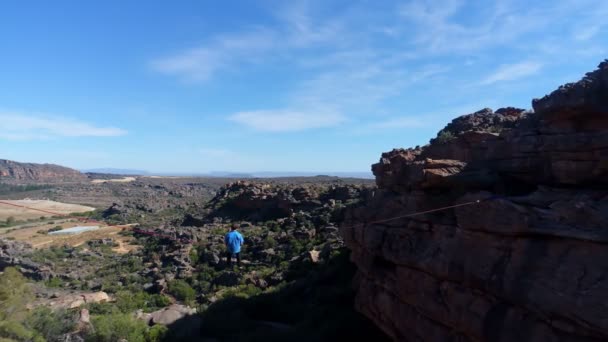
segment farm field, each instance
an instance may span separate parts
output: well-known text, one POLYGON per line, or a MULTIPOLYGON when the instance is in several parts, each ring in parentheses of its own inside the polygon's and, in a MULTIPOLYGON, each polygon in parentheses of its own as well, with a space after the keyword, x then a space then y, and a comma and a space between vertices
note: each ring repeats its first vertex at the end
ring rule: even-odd
POLYGON ((136 180, 136 177, 123 177, 125 178, 109 179, 99 179, 93 180, 90 182, 94 184, 109 183, 107 182, 116 183, 125 183, 132 182, 136 180))
POLYGON ((0 204, 0 221, 2 221, 12 217, 16 220, 23 220, 40 218, 42 216, 51 217, 55 213, 66 215, 72 213, 82 213, 95 210, 95 208, 76 204, 65 203, 47 200, 34 200, 25 199, 21 200, 5 200, 1 201, 14 205, 27 207, 51 212, 47 214, 43 212, 18 207, 5 204, 0 204))
POLYGON ((32 227, 7 230, 1 237, 29 243, 36 249, 67 245, 74 247, 82 245, 88 241, 107 238, 113 239, 118 245, 113 251, 123 254, 134 250, 138 247, 128 243, 133 239, 131 236, 124 236, 118 233, 133 226, 129 225, 112 226, 102 225, 96 230, 87 231, 77 234, 56 235, 52 234, 48 234, 49 229, 60 227, 63 229, 71 228, 77 226, 99 226, 99 222, 91 223, 84 223, 73 220, 58 225, 57 224, 43 223, 32 227))

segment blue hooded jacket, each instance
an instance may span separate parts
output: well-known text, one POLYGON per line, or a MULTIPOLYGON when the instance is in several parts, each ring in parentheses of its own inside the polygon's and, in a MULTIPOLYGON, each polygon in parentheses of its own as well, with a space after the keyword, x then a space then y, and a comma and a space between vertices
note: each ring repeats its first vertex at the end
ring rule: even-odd
POLYGON ((226 234, 225 238, 225 242, 230 253, 239 253, 242 245, 244 241, 243 237, 239 232, 235 230, 230 232, 226 234))

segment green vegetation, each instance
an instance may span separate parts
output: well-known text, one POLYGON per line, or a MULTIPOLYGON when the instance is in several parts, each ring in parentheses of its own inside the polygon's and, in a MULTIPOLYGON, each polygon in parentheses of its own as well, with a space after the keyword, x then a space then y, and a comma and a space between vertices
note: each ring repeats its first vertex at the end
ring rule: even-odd
POLYGON ((127 291, 120 291, 115 294, 117 308, 124 313, 132 313, 141 308, 145 312, 151 312, 167 306, 172 302, 165 296, 157 294, 152 295, 142 291, 137 292, 127 291))
POLYGON ((61 226, 56 226, 54 227, 49 229, 48 232, 52 232, 59 231, 63 229, 61 226))
POLYGON ((27 284, 26 279, 14 268, 10 267, 5 269, 3 274, 0 277, 0 321, 9 319, 19 321, 25 318, 26 311, 25 307, 28 302, 33 299, 33 296, 30 289, 27 284))
POLYGON ((15 224, 16 220, 13 216, 9 216, 6 220, 5 226, 6 224, 6 226, 10 226, 14 224, 15 224))
MULTIPOLYGON (((348 191, 359 193, 357 189, 324 188, 312 186, 292 192, 287 186, 278 188, 276 192, 302 199, 301 209, 291 211, 288 216, 271 208, 261 213, 252 213, 246 222, 238 222, 229 214, 198 230, 181 226, 184 221, 184 211, 201 216, 200 206, 150 208, 134 209, 133 201, 110 217, 110 222, 128 223, 149 221, 155 225, 141 225, 145 230, 159 227, 170 234, 189 237, 198 242, 188 251, 189 244, 161 237, 144 235, 127 228, 118 234, 133 237, 132 243, 140 244, 142 248, 123 255, 113 251, 108 241, 95 241, 75 247, 65 246, 33 250, 27 257, 35 262, 51 266, 54 273, 68 275, 65 279, 53 278, 34 287, 47 286, 46 293, 61 292, 51 289, 56 288, 72 291, 106 291, 113 301, 87 304, 92 324, 81 323, 76 324, 80 309, 51 311, 42 307, 0 321, 0 339, 63 341, 67 334, 76 334, 88 341, 168 341, 179 340, 176 336, 198 340, 198 328, 187 332, 179 327, 191 321, 203 320, 203 336, 220 340, 314 340, 375 338, 373 328, 353 310, 353 294, 350 283, 355 271, 345 251, 336 252, 341 244, 334 230, 324 228, 336 225, 343 217, 345 208, 359 200, 348 191), (169 328, 160 325, 149 327, 144 321, 136 319, 134 313, 140 311, 151 313, 175 302, 198 308, 199 314, 181 319, 169 328), (232 221, 242 224, 246 242, 242 254, 243 265, 229 267, 225 264, 223 237, 232 221), (312 262, 307 253, 314 249, 323 253, 319 261, 312 262)), ((102 211, 79 213, 73 216, 101 218, 102 211)), ((62 229, 58 225, 49 232, 62 229)))
POLYGON ((44 307, 39 307, 32 311, 32 312, 26 320, 26 325, 35 330, 48 341, 52 341, 57 337, 75 330, 75 323, 76 315, 73 311, 69 311, 64 309, 53 311, 51 309, 44 307))
POLYGON ((68 257, 69 253, 67 248, 63 247, 58 247, 54 246, 47 249, 41 249, 37 250, 30 256, 34 262, 44 263, 49 262, 57 263, 68 257))
POLYGON ((441 131, 440 131, 435 139, 432 140, 435 141, 440 144, 445 144, 456 139, 456 137, 452 132, 443 130, 441 131))
MULTIPOLYGON (((6 228, 19 225, 23 225, 28 223, 41 222, 49 218, 46 218, 48 217, 42 216, 38 218, 33 218, 21 220, 17 220, 15 217, 11 216, 10 215, 7 219, 2 222, 0 222, 0 228, 6 228)), ((49 222, 52 224, 55 222, 49 222)), ((31 225, 29 226, 33 226, 35 225, 31 225)), ((28 226, 23 226, 26 227, 28 226)))
POLYGON ((173 295, 177 299, 186 303, 191 304, 193 303, 196 297, 196 292, 185 280, 177 279, 169 282, 169 293, 173 295))
POLYGON ((50 185, 38 185, 34 184, 30 185, 14 185, 2 183, 0 183, 0 195, 6 195, 23 192, 41 190, 50 189, 53 187, 50 185))
POLYGON ((100 315, 94 315, 90 318, 95 330, 88 336, 87 341, 104 342, 113 342, 125 339, 130 342, 143 342, 150 341, 146 338, 147 336, 148 328, 144 322, 136 319, 131 314, 117 313, 116 314, 100 315))
MULTIPOLYGON (((0 277, 0 341, 31 341, 38 342, 59 340, 61 336, 75 331, 77 311, 61 309, 54 311, 46 307, 39 307, 30 311, 26 308, 27 303, 34 299, 26 279, 15 269, 8 267, 0 277)), ((136 310, 141 308, 145 311, 153 311, 166 306, 171 303, 167 297, 160 295, 152 295, 142 292, 119 291, 116 295, 116 303, 104 303, 90 304, 91 319, 94 329, 87 330, 82 332, 88 341, 113 342, 123 339, 130 341, 153 342, 161 341, 167 330, 165 326, 157 326, 149 327, 142 321, 135 319, 132 314, 136 310)))
POLYGON ((269 249, 267 248, 272 248, 276 247, 277 243, 272 236, 268 236, 264 239, 263 244, 264 248, 269 249))
POLYGON ((64 283, 61 278, 55 277, 54 277, 45 282, 45 284, 46 286, 52 288, 57 288, 62 287, 64 283))
MULTIPOLYGON (((34 319, 27 325, 28 315, 26 305, 33 299, 33 295, 29 287, 25 278, 15 268, 9 267, 0 276, 0 338, 9 341, 45 341, 40 332, 35 329, 39 327, 34 323, 39 323, 34 319)), ((32 315, 36 314, 35 310, 32 315)))

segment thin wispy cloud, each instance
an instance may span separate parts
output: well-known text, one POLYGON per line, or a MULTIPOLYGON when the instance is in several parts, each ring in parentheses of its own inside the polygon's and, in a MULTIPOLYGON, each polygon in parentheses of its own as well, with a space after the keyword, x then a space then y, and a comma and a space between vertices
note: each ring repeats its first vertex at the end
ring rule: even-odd
POLYGON ((177 77, 185 81, 200 82, 209 80, 218 71, 240 66, 244 63, 252 63, 259 62, 258 56, 266 54, 276 46, 277 42, 274 31, 261 29, 256 29, 251 32, 229 35, 218 37, 208 44, 183 50, 171 55, 153 60, 149 64, 154 71, 177 77))
POLYGON ((276 12, 277 19, 282 22, 283 26, 279 28, 261 27, 250 28, 240 33, 222 35, 205 44, 185 49, 174 54, 152 60, 150 64, 151 68, 158 72, 174 76, 186 81, 199 82, 209 81, 216 72, 241 67, 245 64, 268 62, 269 57, 276 58, 282 55, 286 55, 291 58, 290 52, 324 44, 334 43, 341 37, 342 27, 338 20, 326 21, 316 21, 310 13, 310 9, 307 1, 296 1, 276 12))
POLYGON ((310 1, 294 1, 275 12, 277 19, 285 24, 285 43, 294 47, 300 48, 318 44, 331 43, 335 43, 340 37, 344 37, 345 27, 341 17, 334 17, 330 20, 321 20, 312 13, 312 6, 310 1))
MULTIPOLYGON (((508 81, 514 88, 521 81, 558 62, 538 63, 575 46, 581 51, 593 51, 585 43, 602 32, 603 22, 596 14, 585 8, 594 8, 601 14, 608 6, 597 0, 559 1, 536 5, 523 0, 503 0, 492 2, 475 2, 463 0, 413 0, 380 7, 371 11, 360 4, 353 4, 338 12, 326 10, 331 5, 313 1, 295 1, 268 10, 276 23, 249 29, 238 28, 232 33, 219 35, 204 44, 153 61, 151 65, 157 71, 191 81, 208 81, 225 71, 241 70, 246 72, 249 66, 280 65, 293 71, 294 81, 282 92, 271 95, 285 105, 280 107, 244 108, 238 112, 226 113, 228 121, 260 131, 271 132, 293 131, 335 126, 379 113, 398 118, 399 111, 385 103, 411 90, 442 93, 448 85, 464 96, 479 85, 493 87, 508 81), (559 30, 572 33, 570 40, 545 34, 556 23, 562 25, 559 30), (586 28, 578 28, 570 17, 573 11, 579 12, 586 28), (491 49, 505 49, 505 59, 487 57, 491 49), (462 75, 462 67, 472 66, 480 66, 470 74, 462 75), (507 64, 506 57, 524 59, 521 63, 507 64), (316 108, 330 108, 329 113, 317 114, 316 108), (479 70, 495 69, 490 74, 482 75, 479 70), (549 44, 559 51, 542 50, 549 44), (535 56, 535 61, 525 61, 530 56, 535 56), (558 44, 551 44, 556 39, 561 39, 558 44)), ((415 128, 417 123, 409 118, 387 120, 383 127, 415 128)))
POLYGON ((0 139, 13 140, 29 140, 46 139, 62 137, 109 137, 122 136, 127 134, 126 130, 114 127, 101 127, 78 120, 62 117, 16 112, 0 112, 0 139))
POLYGON ((599 33, 603 25, 596 25, 589 26, 582 28, 575 33, 574 38, 579 41, 587 41, 599 33))
POLYGON ((339 113, 328 111, 321 111, 301 112, 286 110, 260 110, 256 111, 239 112, 231 116, 230 120, 258 131, 273 132, 287 132, 300 131, 315 128, 322 128, 335 126, 345 121, 345 117, 339 113))
MULTIPOLYGON (((508 1, 480 2, 474 2, 461 0, 418 0, 409 2, 399 7, 399 12, 406 24, 412 27, 410 41, 420 53, 425 55, 448 54, 470 55, 489 48, 512 45, 512 48, 517 48, 521 41, 534 37, 559 23, 567 22, 572 12, 579 9, 580 5, 573 1, 557 1, 535 5, 525 1, 512 0, 508 1), (474 16, 465 24, 461 19, 463 14, 474 16)), ((589 6, 594 7, 593 2, 598 6, 605 7, 599 0, 591 0, 589 6)), ((591 18, 591 13, 585 15, 591 18)))
POLYGON ((511 81, 521 79, 535 74, 539 72, 543 66, 541 63, 533 61, 526 61, 518 63, 509 65, 503 65, 499 67, 496 71, 484 79, 481 83, 483 85, 489 85, 500 82, 507 81, 511 81))

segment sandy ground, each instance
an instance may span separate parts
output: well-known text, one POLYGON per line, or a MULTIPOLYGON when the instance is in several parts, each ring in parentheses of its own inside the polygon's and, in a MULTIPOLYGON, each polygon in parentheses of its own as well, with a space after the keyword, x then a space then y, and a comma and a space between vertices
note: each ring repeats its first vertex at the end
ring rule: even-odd
MULTIPOLYGON (((25 206, 37 209, 45 210, 62 214, 78 213, 92 211, 96 209, 94 208, 75 204, 71 204, 45 200, 4 200, 2 201, 17 205, 25 206)), ((53 214, 36 211, 0 204, 0 220, 5 220, 11 216, 18 220, 37 218, 44 216, 49 217, 54 216, 53 214)))
POLYGON ((136 177, 123 177, 125 178, 115 179, 109 179, 107 180, 103 179, 99 179, 91 181, 91 183, 95 184, 99 184, 108 182, 123 183, 132 182, 136 180, 136 177))
MULTIPOLYGON (((22 241, 30 243, 35 248, 47 248, 53 246, 61 246, 63 245, 78 246, 82 245, 91 240, 106 238, 112 238, 118 245, 113 251, 123 254, 127 253, 138 248, 138 246, 128 244, 133 238, 129 236, 123 236, 117 233, 123 230, 131 228, 131 225, 111 226, 106 226, 102 225, 98 230, 84 232, 79 234, 69 235, 49 235, 40 233, 58 225, 56 224, 41 224, 34 227, 11 230, 7 233, 0 233, 0 237, 10 237, 18 241, 22 241)), ((73 220, 59 225, 65 229, 77 226, 99 226, 99 222, 84 223, 73 220)))

